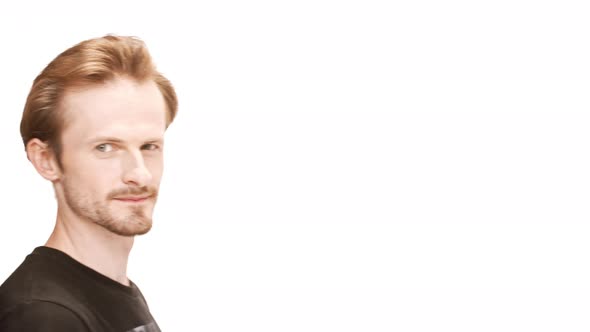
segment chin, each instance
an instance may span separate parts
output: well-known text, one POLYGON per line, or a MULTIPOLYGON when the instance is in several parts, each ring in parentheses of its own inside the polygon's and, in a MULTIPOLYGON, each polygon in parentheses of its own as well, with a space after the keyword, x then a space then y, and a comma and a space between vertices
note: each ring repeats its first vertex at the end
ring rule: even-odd
POLYGON ((152 219, 144 216, 140 217, 136 215, 133 215, 126 218, 117 220, 112 219, 108 222, 102 223, 98 223, 103 227, 109 231, 115 234, 123 236, 129 236, 142 235, 147 233, 151 230, 152 226, 152 219))
POLYGON ((106 229, 115 234, 122 236, 130 237, 139 235, 143 235, 149 232, 151 228, 151 224, 149 227, 137 228, 128 228, 122 227, 124 228, 112 227, 105 227, 106 229))

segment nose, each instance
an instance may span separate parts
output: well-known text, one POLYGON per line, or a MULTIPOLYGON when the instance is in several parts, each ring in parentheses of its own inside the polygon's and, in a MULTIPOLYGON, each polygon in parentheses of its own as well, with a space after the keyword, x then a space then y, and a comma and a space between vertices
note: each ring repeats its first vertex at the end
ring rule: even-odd
POLYGON ((123 176, 123 182, 129 185, 142 187, 151 183, 152 177, 144 162, 143 157, 140 153, 130 156, 127 167, 125 169, 123 176))

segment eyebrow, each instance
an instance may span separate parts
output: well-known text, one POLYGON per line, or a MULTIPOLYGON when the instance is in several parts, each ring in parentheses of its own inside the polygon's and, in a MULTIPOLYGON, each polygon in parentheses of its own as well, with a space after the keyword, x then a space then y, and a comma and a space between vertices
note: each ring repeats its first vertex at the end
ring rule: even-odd
MULTIPOLYGON (((100 136, 90 139, 88 142, 90 143, 105 142, 124 143, 125 142, 121 139, 115 137, 105 136, 100 136)), ((163 138, 152 138, 145 140, 144 143, 155 143, 159 142, 159 143, 163 142, 163 138)))

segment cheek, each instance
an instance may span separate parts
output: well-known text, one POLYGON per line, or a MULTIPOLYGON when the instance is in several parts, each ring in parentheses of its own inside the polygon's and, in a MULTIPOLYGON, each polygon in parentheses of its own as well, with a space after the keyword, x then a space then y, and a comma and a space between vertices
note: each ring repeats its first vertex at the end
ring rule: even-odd
POLYGON ((84 172, 76 174, 66 172, 63 184, 63 189, 66 195, 68 195, 70 200, 80 202, 77 204, 93 204, 104 201, 104 200, 108 195, 108 188, 105 188, 105 183, 90 173, 86 173, 84 172))
POLYGON ((96 198, 100 198, 108 194, 112 189, 116 187, 117 181, 121 179, 120 172, 120 164, 114 160, 92 160, 89 158, 80 162, 72 172, 66 172, 66 174, 69 178, 70 185, 74 185, 78 186, 78 191, 86 193, 96 198))
POLYGON ((159 157, 154 157, 156 158, 148 158, 145 160, 145 164, 147 168, 151 174, 154 179, 154 180, 158 180, 161 178, 163 171, 163 158, 159 157))
POLYGON ((91 163, 86 163, 86 167, 84 171, 86 179, 93 182, 99 183, 99 184, 103 182, 108 183, 112 182, 115 179, 120 177, 121 173, 121 169, 120 162, 113 160, 102 160, 97 162, 91 163))
MULTIPOLYGON (((84 193, 95 198, 100 198, 108 194, 110 188, 109 185, 113 181, 103 176, 105 175, 101 173, 92 172, 88 172, 77 178, 75 184, 78 188, 77 190, 82 193, 84 193)), ((70 182, 70 186, 74 183, 70 182)))

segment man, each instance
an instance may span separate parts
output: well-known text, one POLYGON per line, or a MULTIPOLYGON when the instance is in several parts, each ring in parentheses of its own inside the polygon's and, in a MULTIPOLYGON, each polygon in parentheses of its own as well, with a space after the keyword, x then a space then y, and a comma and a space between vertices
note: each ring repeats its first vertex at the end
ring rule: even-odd
POLYGON ((42 177, 52 182, 58 205, 55 228, 44 246, 38 246, 0 287, 0 331, 160 331, 138 287, 127 278, 127 261, 135 236, 147 233, 152 225, 152 214, 163 169, 164 133, 177 113, 177 98, 172 84, 157 71, 143 42, 134 37, 108 36, 84 41, 60 54, 35 79, 23 112, 21 131, 28 159, 42 177))

